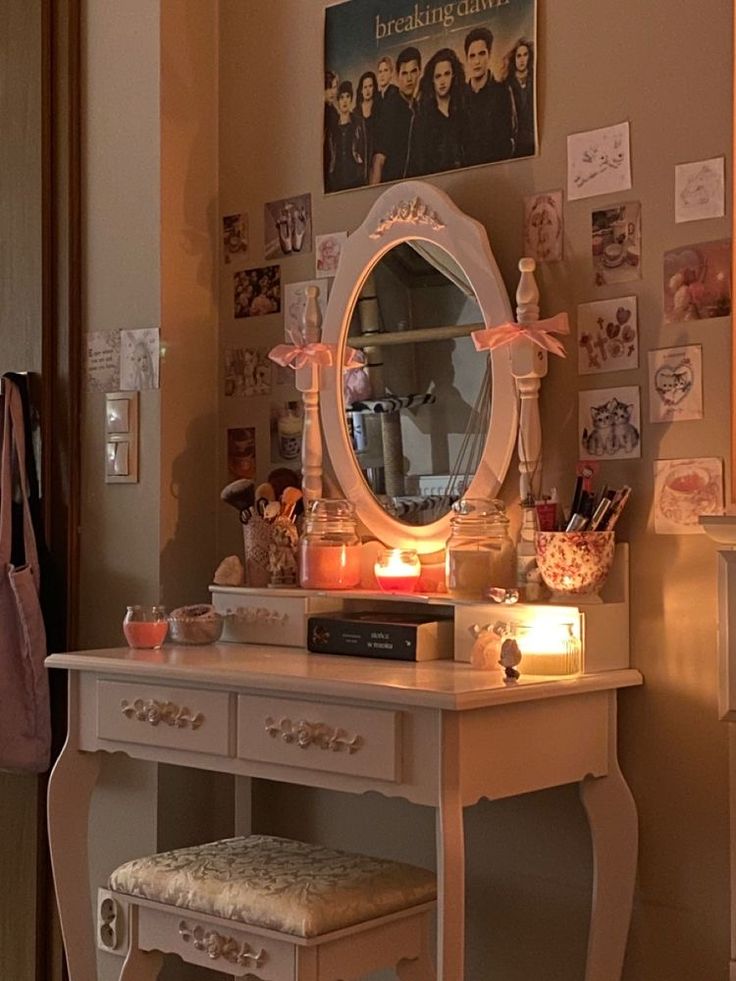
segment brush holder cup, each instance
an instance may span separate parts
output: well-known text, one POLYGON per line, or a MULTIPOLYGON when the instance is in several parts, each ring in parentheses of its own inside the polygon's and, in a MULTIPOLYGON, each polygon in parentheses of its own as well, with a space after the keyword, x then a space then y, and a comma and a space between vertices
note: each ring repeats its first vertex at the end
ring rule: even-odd
POLYGON ((535 546, 537 565, 544 582, 552 592, 551 601, 568 602, 574 599, 579 601, 600 602, 598 594, 605 583, 613 563, 615 544, 615 533, 611 531, 581 531, 577 532, 535 532, 535 546))

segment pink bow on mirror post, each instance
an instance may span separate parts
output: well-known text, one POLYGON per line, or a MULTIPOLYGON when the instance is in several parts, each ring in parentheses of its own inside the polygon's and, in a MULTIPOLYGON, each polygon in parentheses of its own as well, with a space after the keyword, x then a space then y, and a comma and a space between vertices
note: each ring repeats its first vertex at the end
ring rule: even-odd
POLYGON ((279 365, 297 370, 309 364, 327 366, 332 365, 332 351, 330 346, 321 342, 311 343, 305 343, 301 335, 298 331, 289 330, 289 335, 292 340, 292 344, 281 344, 277 345, 269 351, 268 357, 279 365))
POLYGON ((567 312, 561 312, 553 317, 527 324, 508 322, 493 327, 475 331, 471 334, 476 350, 492 350, 513 342, 524 337, 551 353, 561 357, 566 357, 565 349, 561 341, 552 334, 570 334, 567 312))

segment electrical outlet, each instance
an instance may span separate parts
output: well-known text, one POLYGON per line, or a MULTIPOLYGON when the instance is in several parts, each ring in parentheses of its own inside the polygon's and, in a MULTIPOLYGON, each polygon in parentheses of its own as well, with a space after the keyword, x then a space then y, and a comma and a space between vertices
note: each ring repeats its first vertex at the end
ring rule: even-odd
POLYGON ((110 891, 99 888, 97 896, 96 938, 97 946, 104 951, 125 954, 125 946, 123 942, 126 936, 125 923, 127 908, 110 891))

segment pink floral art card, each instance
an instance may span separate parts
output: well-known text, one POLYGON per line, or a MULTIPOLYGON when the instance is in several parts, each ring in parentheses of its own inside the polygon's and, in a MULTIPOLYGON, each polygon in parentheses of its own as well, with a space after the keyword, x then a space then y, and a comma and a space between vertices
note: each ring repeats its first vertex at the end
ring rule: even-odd
POLYGON ((668 323, 730 316, 731 311, 731 285, 730 280, 731 244, 728 239, 691 245, 668 251, 664 256, 664 321, 668 323))
POLYGON ((639 347, 637 305, 637 296, 628 296, 578 305, 577 319, 578 353, 578 374, 591 374, 636 369, 639 364, 639 347))

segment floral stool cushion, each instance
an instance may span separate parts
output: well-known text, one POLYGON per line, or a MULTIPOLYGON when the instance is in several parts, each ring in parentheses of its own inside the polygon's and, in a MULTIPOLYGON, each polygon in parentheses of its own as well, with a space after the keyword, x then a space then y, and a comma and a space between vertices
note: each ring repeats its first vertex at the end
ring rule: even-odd
POLYGON ((122 864, 110 877, 110 889, 132 896, 298 936, 313 937, 436 899, 436 879, 433 873, 411 865, 354 854, 287 839, 261 835, 251 835, 160 853, 122 864))

